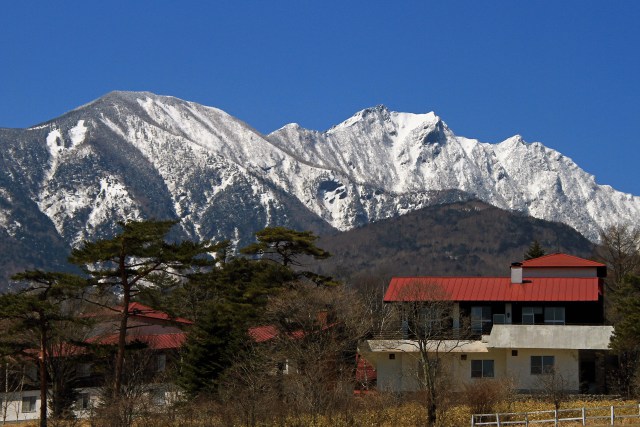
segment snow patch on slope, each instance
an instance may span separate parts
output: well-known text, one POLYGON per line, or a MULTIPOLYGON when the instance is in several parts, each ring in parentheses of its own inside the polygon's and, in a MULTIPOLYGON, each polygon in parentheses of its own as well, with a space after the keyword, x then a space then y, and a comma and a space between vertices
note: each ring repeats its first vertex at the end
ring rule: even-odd
MULTIPOLYGON (((363 110, 325 132, 304 129, 297 124, 289 124, 265 137, 223 111, 170 97, 162 97, 147 93, 119 94, 124 103, 115 102, 99 111, 100 116, 84 118, 68 131, 51 125, 45 142, 51 158, 46 180, 39 205, 52 215, 58 230, 68 230, 75 217, 89 218, 81 233, 88 234, 102 222, 106 214, 117 210, 117 202, 131 207, 132 198, 118 180, 106 185, 97 174, 94 184, 79 185, 75 195, 57 187, 54 177, 58 165, 67 161, 87 137, 90 120, 99 120, 120 138, 140 152, 163 180, 176 213, 201 238, 212 238, 201 234, 211 230, 211 219, 205 218, 213 204, 239 188, 265 212, 268 224, 283 208, 278 192, 285 192, 297 198, 303 205, 336 228, 341 230, 416 210, 434 203, 433 193, 444 190, 462 190, 498 207, 520 211, 540 218, 567 223, 593 240, 597 239, 598 230, 615 221, 636 221, 640 214, 640 198, 620 193, 607 186, 598 186, 593 178, 565 156, 538 143, 527 144, 519 135, 494 145, 456 136, 435 113, 417 114, 392 112, 381 106, 363 110)), ((122 212, 132 216, 133 208, 122 212)))
POLYGON ((124 185, 113 177, 105 177, 100 180, 98 192, 91 201, 90 213, 87 221, 84 230, 77 234, 74 240, 74 244, 78 244, 93 234, 96 228, 108 222, 110 218, 119 218, 123 221, 143 219, 136 202, 131 196, 124 185))

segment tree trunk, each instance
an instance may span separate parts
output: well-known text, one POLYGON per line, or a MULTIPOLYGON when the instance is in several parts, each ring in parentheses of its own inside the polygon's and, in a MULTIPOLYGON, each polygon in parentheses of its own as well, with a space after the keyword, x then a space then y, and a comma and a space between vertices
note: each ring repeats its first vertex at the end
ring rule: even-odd
POLYGON ((428 413, 427 426, 432 427, 436 426, 437 416, 437 407, 435 403, 430 403, 429 406, 428 413))
POLYGON ((115 367, 114 397, 119 397, 121 392, 121 387, 124 368, 124 363, 126 343, 126 336, 128 324, 129 311, 130 295, 129 289, 128 288, 124 290, 123 303, 123 310, 121 316, 120 327, 119 325, 118 346, 115 367))
POLYGON ((128 280, 125 263, 126 255, 123 247, 119 261, 119 266, 121 282, 123 293, 123 305, 119 329, 118 342, 118 346, 116 358, 115 375, 114 388, 113 393, 114 397, 120 397, 122 380, 124 368, 124 362, 126 342, 126 336, 128 324, 129 310, 129 306, 131 294, 131 286, 128 280))
POLYGON ((40 323, 41 330, 40 349, 40 356, 38 362, 39 369, 40 397, 40 427, 47 427, 47 374, 45 358, 46 357, 47 339, 46 321, 41 316, 40 323))

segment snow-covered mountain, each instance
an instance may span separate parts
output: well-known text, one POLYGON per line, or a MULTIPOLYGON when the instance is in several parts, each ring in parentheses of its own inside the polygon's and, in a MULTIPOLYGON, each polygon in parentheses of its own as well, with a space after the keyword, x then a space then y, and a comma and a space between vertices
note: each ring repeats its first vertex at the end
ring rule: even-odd
MULTIPOLYGON (((323 133, 303 129, 296 125, 288 125, 267 136, 268 140, 291 154, 300 156, 304 161, 328 168, 348 177, 350 183, 365 183, 387 194, 405 195, 437 190, 458 189, 500 208, 519 211, 534 217, 567 224, 573 227, 591 240, 597 240, 599 230, 617 222, 634 223, 638 221, 640 210, 640 197, 616 191, 612 187, 597 185, 593 176, 580 169, 572 160, 540 143, 527 143, 518 135, 496 144, 482 143, 477 140, 456 136, 435 113, 417 114, 390 112, 383 105, 359 112, 351 118, 323 133)), ((339 228, 348 228, 348 223, 333 223, 339 228)), ((418 206, 400 209, 397 213, 402 213, 418 206)), ((370 221, 381 218, 373 212, 370 221)))
POLYGON ((475 197, 496 206, 519 211, 538 218, 566 223, 594 241, 600 229, 616 222, 636 222, 640 212, 640 198, 597 185, 593 176, 580 169, 572 160, 539 143, 527 144, 518 135, 494 145, 456 136, 435 113, 417 114, 391 112, 381 106, 363 110, 325 132, 311 131, 292 123, 266 136, 219 109, 149 93, 114 92, 51 121, 26 129, 0 129, 0 242, 24 242, 32 233, 28 218, 36 218, 48 238, 67 246, 110 233, 116 220, 139 218, 180 218, 183 236, 197 239, 228 238, 242 244, 250 241, 251 233, 273 223, 325 232, 331 229, 344 230, 378 220, 399 215, 437 203, 475 197))

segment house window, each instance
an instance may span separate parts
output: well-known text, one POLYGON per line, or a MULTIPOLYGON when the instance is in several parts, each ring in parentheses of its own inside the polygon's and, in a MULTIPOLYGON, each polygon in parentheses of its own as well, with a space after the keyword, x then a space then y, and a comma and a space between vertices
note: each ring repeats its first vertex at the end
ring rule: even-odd
POLYGON ((76 375, 78 378, 82 378, 87 377, 91 375, 91 364, 89 363, 79 363, 76 367, 76 375))
POLYGON ((154 390, 152 391, 151 392, 151 401, 154 405, 158 406, 162 406, 165 405, 166 401, 166 397, 165 392, 164 390, 154 390))
POLYGON ((164 354, 158 354, 156 358, 156 364, 157 372, 164 372, 166 368, 166 355, 164 354))
POLYGON ((443 307, 427 307, 420 310, 419 316, 421 329, 419 333, 423 336, 427 337, 427 336, 439 333, 442 329, 442 324, 445 317, 445 313, 443 307))
POLYGON ((78 409, 83 410, 89 409, 91 405, 90 397, 90 393, 80 393, 78 396, 77 405, 78 409))
POLYGON ((531 356, 531 375, 549 374, 553 372, 555 361, 555 356, 531 356))
POLYGON ((25 370, 25 374, 28 379, 33 382, 37 382, 38 380, 38 369, 36 365, 34 364, 29 363, 28 365, 27 363, 25 370))
POLYGON ((471 360, 471 378, 494 378, 494 360, 471 360))
POLYGON ((544 314, 544 320, 545 324, 549 324, 564 325, 565 323, 565 307, 545 307, 544 314))
POLYGON ((389 360, 395 360, 395 355, 394 353, 390 353, 388 356, 389 360))
POLYGON ((22 398, 22 403, 21 412, 24 413, 31 413, 36 411, 36 405, 37 397, 35 396, 28 396, 22 398))
POLYGON ((541 319, 543 312, 542 307, 522 307, 522 324, 532 324, 541 323, 541 319))
POLYGON ((491 325, 492 320, 491 313, 491 307, 487 306, 472 306, 471 311, 471 324, 472 332, 479 334, 486 332, 488 332, 491 325))

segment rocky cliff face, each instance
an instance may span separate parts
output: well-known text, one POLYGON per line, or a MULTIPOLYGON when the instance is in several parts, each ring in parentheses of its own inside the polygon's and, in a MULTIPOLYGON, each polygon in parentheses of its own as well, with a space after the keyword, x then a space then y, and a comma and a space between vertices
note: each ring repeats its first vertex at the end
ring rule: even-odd
POLYGON ((325 132, 310 131, 292 123, 266 136, 219 109, 148 93, 114 92, 53 120, 28 129, 0 129, 0 246, 38 253, 63 260, 63 251, 86 240, 111 234, 117 220, 145 218, 180 219, 180 228, 175 235, 195 239, 230 239, 240 245, 250 242, 254 231, 275 224, 325 233, 352 228, 440 203, 476 198, 501 208, 516 210, 535 217, 568 224, 595 241, 599 229, 613 223, 636 221, 640 212, 640 198, 601 185, 569 159, 539 143, 528 144, 517 136, 494 145, 456 136, 435 113, 417 114, 391 112, 381 106, 364 110, 325 132))

